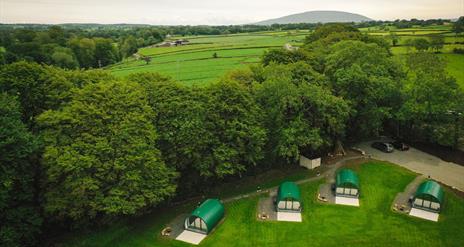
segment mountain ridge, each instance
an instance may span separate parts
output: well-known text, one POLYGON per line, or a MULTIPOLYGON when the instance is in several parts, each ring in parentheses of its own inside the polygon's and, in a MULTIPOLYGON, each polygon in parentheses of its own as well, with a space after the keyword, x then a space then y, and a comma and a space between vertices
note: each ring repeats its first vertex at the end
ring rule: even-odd
POLYGON ((318 23, 341 22, 359 22, 372 21, 372 19, 362 15, 354 13, 339 11, 333 11, 323 10, 321 11, 310 11, 294 14, 272 19, 264 20, 253 24, 262 25, 283 24, 304 23, 318 23))

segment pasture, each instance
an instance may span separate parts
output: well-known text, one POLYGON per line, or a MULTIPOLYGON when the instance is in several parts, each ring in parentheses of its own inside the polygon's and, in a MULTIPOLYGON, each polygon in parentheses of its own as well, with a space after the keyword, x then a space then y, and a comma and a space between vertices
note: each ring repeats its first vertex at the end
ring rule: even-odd
MULTIPOLYGON (((432 222, 393 212, 390 207, 395 195, 403 190, 414 178, 416 174, 393 164, 375 161, 350 166, 357 172, 361 183, 360 207, 321 204, 315 199, 319 184, 324 180, 302 184, 300 188, 304 199, 303 223, 273 222, 261 222, 256 219, 256 211, 258 196, 234 201, 226 204, 226 217, 224 222, 199 245, 202 246, 309 246, 339 246, 340 242, 347 246, 464 246, 464 237, 461 233, 464 226, 464 198, 458 196, 452 191, 445 189, 445 204, 439 222, 432 222)), ((190 212, 193 207, 192 203, 181 206, 166 209, 161 212, 115 224, 106 229, 85 234, 76 234, 72 237, 63 240, 63 246, 189 246, 190 245, 160 236, 161 229, 177 215, 184 212, 190 212)))
POLYGON ((121 63, 110 67, 112 73, 118 76, 123 76, 137 72, 159 72, 172 77, 177 80, 190 84, 195 83, 207 83, 216 79, 232 69, 241 68, 259 62, 260 58, 267 49, 284 47, 282 46, 287 43, 296 46, 301 45, 308 31, 291 31, 289 32, 261 32, 244 34, 207 36, 179 37, 191 41, 188 45, 173 47, 149 47, 140 49, 139 53, 145 56, 151 57, 152 61, 147 66, 144 61, 136 60, 132 58, 126 60, 121 63), (212 56, 216 53, 217 57, 212 56))
POLYGON ((441 54, 441 56, 443 56, 447 62, 447 70, 450 75, 454 77, 464 90, 464 54, 441 54))
MULTIPOLYGON (((297 31, 275 31, 225 35, 172 37, 171 40, 182 38, 191 42, 187 45, 172 47, 146 47, 139 50, 139 54, 151 57, 152 61, 148 65, 143 61, 133 58, 129 58, 108 68, 115 76, 124 76, 138 72, 157 72, 170 76, 176 80, 189 84, 198 84, 209 83, 219 78, 231 70, 245 67, 259 62, 261 57, 266 50, 274 48, 281 48, 286 43, 296 46, 300 46, 310 31, 305 30, 297 31)), ((388 39, 391 34, 396 34, 398 38, 398 45, 391 48, 394 55, 406 54, 414 51, 414 48, 405 45, 406 40, 420 37, 427 38, 433 35, 443 35, 445 44, 441 52, 448 62, 448 70, 464 88, 464 78, 463 71, 464 55, 451 54, 454 48, 464 48, 464 36, 458 36, 451 32, 451 26, 441 25, 443 26, 418 27, 401 29, 390 27, 379 29, 378 27, 362 28, 360 30, 371 35, 384 37, 388 39)))

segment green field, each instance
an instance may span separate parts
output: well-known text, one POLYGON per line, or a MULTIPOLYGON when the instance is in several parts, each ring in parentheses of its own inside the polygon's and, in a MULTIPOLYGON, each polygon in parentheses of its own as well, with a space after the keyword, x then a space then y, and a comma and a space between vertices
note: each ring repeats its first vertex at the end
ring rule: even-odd
POLYGON ((212 81, 223 75, 232 69, 244 67, 250 64, 257 63, 265 51, 271 48, 279 48, 288 43, 296 46, 301 45, 304 39, 308 34, 308 31, 293 31, 291 32, 262 32, 246 34, 228 35, 181 37, 189 40, 191 44, 177 47, 149 47, 140 49, 139 53, 152 58, 151 64, 147 65, 142 61, 138 61, 134 59, 129 59, 110 67, 112 73, 118 76, 124 76, 136 72, 158 72, 173 77, 174 79, 188 83, 203 83, 212 81), (214 52, 218 57, 213 59, 214 52))
MULTIPOLYGON (((464 236, 462 232, 464 225, 464 199, 445 188, 445 201, 439 222, 432 222, 393 212, 390 208, 396 194, 404 190, 405 186, 414 179, 415 174, 398 166, 380 162, 370 162, 360 165, 352 166, 358 173, 361 183, 360 208, 336 205, 325 205, 317 202, 316 195, 319 184, 324 181, 307 183, 300 186, 304 200, 303 223, 267 222, 261 222, 256 219, 257 196, 232 202, 226 204, 226 217, 224 222, 209 236, 199 246, 340 246, 341 242, 345 246, 464 246, 464 236)), ((181 242, 160 236, 161 229, 173 218, 178 214, 192 210, 192 205, 184 205, 122 223, 114 224, 109 228, 78 236, 63 242, 65 246, 191 246, 181 242)))
MULTIPOLYGON (((147 66, 144 61, 129 58, 118 64, 108 67, 115 76, 125 76, 132 73, 141 72, 158 72, 188 84, 197 84, 208 83, 216 80, 231 70, 245 67, 251 64, 258 63, 264 52, 269 49, 282 47, 287 43, 296 46, 301 45, 305 37, 310 33, 308 30, 262 32, 228 35, 174 37, 170 39, 184 38, 189 40, 190 44, 177 47, 148 47, 140 49, 138 53, 153 58, 147 66), (214 52, 219 57, 213 58, 214 52)), ((392 53, 400 55, 413 51, 413 49, 403 45, 405 40, 439 34, 445 36, 445 45, 441 52, 445 54, 449 66, 448 71, 464 86, 463 67, 463 56, 451 54, 454 48, 464 48, 464 36, 457 36, 451 32, 450 26, 432 26, 428 27, 418 27, 403 29, 397 29, 389 26, 387 30, 382 30, 376 27, 362 28, 360 30, 369 34, 387 36, 394 32, 399 38, 399 46, 392 48, 392 53)))
POLYGON ((448 62, 447 66, 447 70, 450 75, 454 77, 464 90, 464 54, 443 54, 440 56, 443 56, 446 60, 448 62))

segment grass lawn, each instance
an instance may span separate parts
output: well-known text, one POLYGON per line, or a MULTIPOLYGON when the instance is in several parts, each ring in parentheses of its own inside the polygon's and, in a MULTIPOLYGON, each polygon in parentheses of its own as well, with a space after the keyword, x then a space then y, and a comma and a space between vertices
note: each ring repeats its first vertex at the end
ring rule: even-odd
POLYGON ((464 90, 464 54, 444 54, 440 55, 443 56, 446 60, 448 62, 447 66, 447 70, 450 75, 456 78, 457 81, 461 86, 464 90))
MULTIPOLYGON (((415 174, 398 166, 380 162, 371 162, 360 165, 351 166, 358 172, 361 184, 360 208, 346 206, 321 204, 316 201, 316 194, 321 181, 309 183, 300 186, 304 200, 303 223, 267 222, 258 222, 255 217, 258 197, 243 199, 226 204, 226 219, 216 230, 199 245, 202 246, 335 246, 464 246, 464 236, 462 232, 464 225, 464 199, 445 189, 445 206, 438 223, 414 218, 392 212, 390 206, 396 194, 404 189, 406 185, 414 179, 415 174)), ((181 212, 190 212, 193 205, 184 205, 163 212, 134 219, 128 222, 114 225, 106 229, 95 231, 89 234, 77 235, 64 241, 63 246, 190 246, 181 242, 164 238, 159 234, 164 225, 181 212)))

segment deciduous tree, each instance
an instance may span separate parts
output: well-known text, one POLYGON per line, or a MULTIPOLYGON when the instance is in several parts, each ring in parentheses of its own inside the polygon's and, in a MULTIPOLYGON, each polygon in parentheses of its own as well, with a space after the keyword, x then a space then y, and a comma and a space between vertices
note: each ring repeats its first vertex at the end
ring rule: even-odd
POLYGON ((271 152, 271 157, 284 159, 290 161, 296 161, 300 154, 311 155, 320 155, 322 150, 328 151, 336 139, 343 137, 345 126, 349 111, 347 103, 343 99, 333 96, 331 92, 316 83, 310 83, 303 81, 295 82, 291 80, 293 71, 292 65, 271 65, 266 68, 265 75, 266 80, 259 84, 255 84, 256 95, 257 99, 263 110, 265 125, 268 130, 269 136, 269 141, 267 146, 271 152))
POLYGON ((0 245, 5 246, 32 246, 36 244, 37 236, 41 231, 40 229, 42 221, 39 212, 39 207, 35 195, 37 195, 37 189, 34 182, 36 165, 30 159, 37 149, 37 142, 35 137, 28 131, 26 126, 21 122, 21 114, 19 104, 15 98, 4 93, 0 93, 0 182, 0 245))
POLYGON ((35 122, 34 118, 44 111, 50 109, 56 109, 62 104, 68 101, 72 93, 71 90, 74 86, 66 77, 64 71, 59 69, 47 66, 42 66, 35 63, 19 62, 12 64, 6 65, 0 68, 0 91, 6 92, 12 95, 17 96, 20 103, 23 120, 29 127, 33 126, 35 122))
POLYGON ((348 133, 353 137, 360 137, 365 136, 378 135, 381 130, 385 120, 389 119, 397 106, 401 104, 400 90, 404 76, 401 66, 391 58, 386 50, 375 44, 368 44, 358 41, 343 41, 332 46, 330 54, 327 56, 326 73, 330 81, 333 92, 338 96, 342 97, 350 102, 351 110, 351 114, 348 133))
POLYGON ((432 50, 435 50, 435 52, 439 52, 444 46, 445 42, 444 37, 441 35, 433 35, 430 40, 430 46, 432 50))
POLYGON ((120 215, 131 215, 159 203, 173 195, 176 187, 172 180, 177 176, 174 171, 166 167, 156 146, 157 135, 151 120, 154 113, 151 109, 141 86, 132 82, 107 82, 103 83, 90 84, 77 92, 69 104, 57 111, 47 111, 40 116, 39 120, 44 130, 44 139, 46 144, 43 160, 45 171, 45 197, 44 208, 47 215, 60 219, 72 219, 76 221, 86 221, 101 217, 110 217, 120 215))
POLYGON ((450 77, 445 71, 446 65, 445 61, 433 54, 425 53, 418 53, 409 55, 407 61, 407 65, 409 70, 407 83, 404 89, 404 95, 405 101, 400 110, 398 116, 404 127, 410 133, 402 133, 406 135, 419 140, 438 143, 448 146, 456 146, 456 141, 460 138, 455 138, 456 133, 462 136, 459 130, 460 126, 455 126, 457 121, 456 116, 452 113, 460 113, 464 112, 464 94, 454 78, 450 77))

